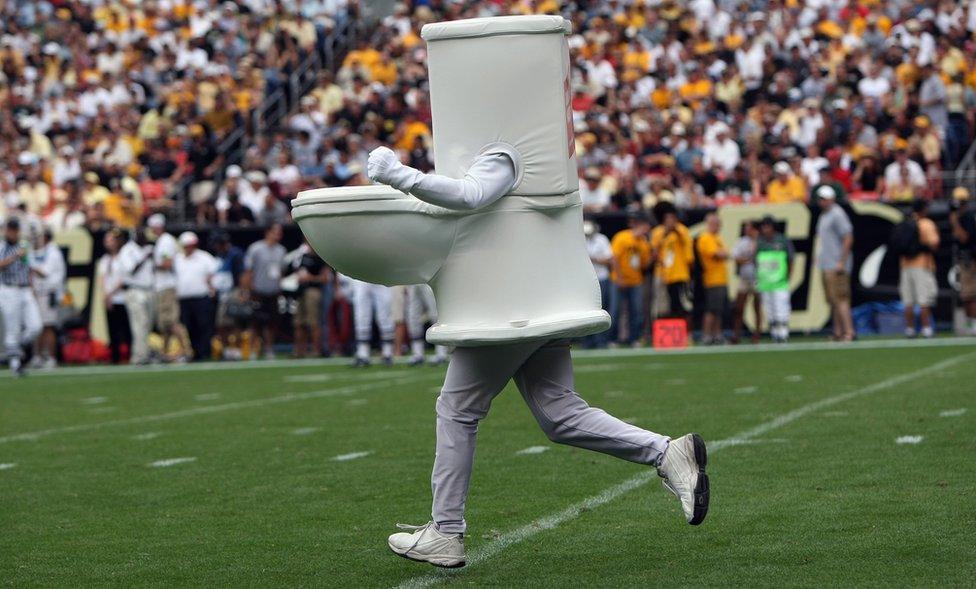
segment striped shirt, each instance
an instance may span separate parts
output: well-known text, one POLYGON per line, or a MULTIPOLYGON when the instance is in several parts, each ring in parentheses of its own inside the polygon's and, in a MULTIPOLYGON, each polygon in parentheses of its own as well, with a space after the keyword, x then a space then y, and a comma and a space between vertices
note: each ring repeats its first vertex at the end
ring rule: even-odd
POLYGON ((25 287, 30 285, 30 273, 28 264, 21 252, 19 243, 10 243, 5 240, 0 241, 0 260, 4 260, 16 254, 21 254, 13 263, 0 270, 0 284, 7 286, 25 287))

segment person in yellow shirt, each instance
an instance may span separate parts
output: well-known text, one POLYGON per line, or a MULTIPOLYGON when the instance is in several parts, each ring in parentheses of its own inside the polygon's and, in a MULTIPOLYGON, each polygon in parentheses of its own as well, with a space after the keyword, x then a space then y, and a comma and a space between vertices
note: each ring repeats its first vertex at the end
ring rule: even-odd
POLYGON ((696 67, 690 74, 687 82, 679 88, 679 94, 683 102, 690 104, 693 108, 697 109, 701 102, 711 96, 713 88, 711 81, 703 75, 701 69, 696 67))
POLYGON ((722 320, 727 304, 728 265, 729 253, 720 235, 721 223, 717 213, 710 213, 705 217, 706 231, 698 237, 696 244, 698 258, 702 268, 702 281, 705 295, 702 328, 702 343, 706 345, 723 343, 722 328, 722 320))
POLYGON ((638 340, 643 328, 642 289, 644 274, 651 262, 651 247, 647 238, 650 231, 650 221, 644 214, 634 213, 629 218, 629 228, 616 233, 611 241, 612 260, 611 267, 611 283, 610 312, 612 319, 612 330, 616 330, 618 341, 622 341, 620 331, 620 321, 622 314, 622 307, 625 302, 629 319, 626 341, 632 345, 638 340))
POLYGON ((655 213, 662 222, 651 234, 651 242, 652 254, 657 264, 656 270, 667 291, 669 302, 669 316, 687 320, 691 311, 691 291, 690 287, 691 269, 694 258, 693 241, 688 228, 679 221, 676 208, 670 203, 661 203, 655 207, 655 213))
POLYGON ((104 214, 107 220, 111 222, 113 226, 126 230, 132 230, 136 228, 141 220, 141 204, 135 201, 133 194, 123 190, 117 184, 112 191, 103 200, 104 214))
POLYGON ((766 192, 768 201, 772 203, 806 202, 807 198, 807 188, 803 179, 799 176, 795 174, 789 164, 783 160, 774 164, 774 179, 768 184, 766 192))

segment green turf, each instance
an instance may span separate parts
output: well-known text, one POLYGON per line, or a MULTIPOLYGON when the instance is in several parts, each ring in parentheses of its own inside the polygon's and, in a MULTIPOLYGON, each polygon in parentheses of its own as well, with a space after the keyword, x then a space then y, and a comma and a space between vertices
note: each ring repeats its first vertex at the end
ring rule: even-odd
MULTIPOLYGON (((384 541, 396 522, 422 523, 429 519, 429 471, 433 454, 433 403, 443 370, 374 367, 367 372, 305 364, 299 367, 46 376, 0 381, 0 437, 45 431, 35 438, 0 441, 0 462, 17 464, 0 472, 0 583, 10 586, 394 586, 436 570, 391 556, 384 541), (155 460, 194 456, 196 461, 163 468, 148 467, 155 460), (338 463, 335 455, 369 451, 371 455, 338 463)), ((758 437, 754 443, 725 447, 711 455, 712 511, 703 527, 685 526, 677 505, 656 480, 439 580, 447 585, 579 587, 712 586, 970 586, 976 576, 976 354, 950 368, 815 411, 758 437), (924 435, 919 445, 897 445, 896 437, 924 435), (957 417, 939 417, 940 411, 968 408, 957 417)), ((726 439, 812 402, 857 389, 974 351, 963 346, 909 349, 853 349, 737 354, 578 358, 577 387, 591 403, 645 427, 676 436, 693 429, 712 441, 726 439)), ((499 397, 481 430, 468 513, 468 552, 479 553, 505 534, 597 494, 641 472, 639 466, 547 442, 513 388, 499 397), (553 446, 542 454, 516 455, 518 450, 537 445, 553 446)))

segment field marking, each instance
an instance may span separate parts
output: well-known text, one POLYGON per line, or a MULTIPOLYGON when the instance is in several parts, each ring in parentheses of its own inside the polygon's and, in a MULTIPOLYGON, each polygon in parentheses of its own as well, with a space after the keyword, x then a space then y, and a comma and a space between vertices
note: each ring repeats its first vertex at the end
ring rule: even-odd
POLYGON ((194 399, 199 402, 204 402, 216 400, 220 398, 220 393, 205 393, 201 394, 195 395, 194 399))
POLYGON ((611 363, 609 364, 586 364, 574 367, 574 373, 578 374, 589 373, 608 372, 618 370, 626 370, 630 371, 637 370, 657 370, 662 368, 663 364, 658 363, 646 364, 620 363, 611 363))
POLYGON ((155 468, 162 468, 196 461, 197 457, 179 457, 175 458, 163 459, 149 463, 147 466, 155 468))
POLYGON ((547 446, 530 446, 530 447, 520 450, 515 453, 517 455, 528 455, 541 454, 548 451, 550 448, 547 446))
POLYGON ((947 410, 941 411, 939 415, 941 417, 954 417, 961 416, 966 413, 967 409, 965 408, 958 408, 960 409, 947 410))
POLYGON ((303 427, 295 429, 291 432, 294 435, 303 436, 313 434, 321 429, 317 427, 303 427))
POLYGON ((81 403, 87 405, 92 405, 101 404, 107 402, 109 398, 102 396, 97 396, 93 397, 89 397, 81 400, 81 403))
MULTIPOLYGON (((649 468, 628 479, 566 508, 562 511, 544 517, 504 534, 474 550, 468 557, 466 569, 490 559, 510 546, 520 543, 544 531, 553 529, 644 485, 657 478, 656 471, 649 468)), ((808 415, 843 402, 901 385, 924 376, 944 370, 964 361, 976 358, 976 353, 968 353, 945 360, 921 369, 895 376, 855 390, 831 396, 808 404, 741 432, 730 438, 708 443, 709 454, 713 454, 723 448, 745 444, 776 429, 780 428, 808 415)), ((398 589, 411 589, 428 587, 449 579, 463 569, 454 569, 412 578, 398 585, 398 589)))
POLYGON ((405 370, 388 370, 381 372, 364 373, 350 370, 350 372, 344 373, 323 373, 292 375, 284 377, 283 381, 287 383, 315 383, 328 382, 341 379, 352 379, 359 380, 390 379, 395 378, 409 374, 415 371, 405 370))
POLYGON ((18 465, 16 464, 18 463, 0 463, 0 470, 8 470, 13 468, 18 465))
MULTIPOLYGON (((880 349, 961 347, 976 345, 976 337, 946 337, 930 339, 871 339, 839 344, 835 342, 820 342, 694 347, 682 349, 626 348, 599 350, 573 350, 573 358, 584 359, 617 358, 670 355, 711 355, 803 351, 875 350, 880 349)), ((245 370, 273 368, 308 368, 348 366, 349 358, 316 358, 312 359, 291 359, 231 362, 198 362, 187 364, 165 364, 145 366, 61 366, 53 370, 32 373, 32 378, 111 375, 122 374, 150 374, 162 372, 203 372, 245 370)), ((0 371, 0 380, 13 378, 7 371, 0 371)), ((397 365, 406 363, 409 358, 395 359, 397 365)))
POLYGON ((783 379, 787 382, 795 383, 802 382, 804 378, 802 375, 798 375, 794 374, 796 375, 788 375, 783 379))
POLYGON ((733 394, 752 394, 758 391, 758 387, 754 386, 742 386, 744 387, 739 387, 733 390, 733 394))
POLYGON ((158 432, 146 432, 148 433, 139 434, 132 436, 132 439, 140 441, 145 441, 157 438, 162 434, 158 432))
MULTIPOLYGON (((266 405, 330 397, 356 394, 379 388, 388 389, 390 382, 375 382, 301 393, 290 393, 274 397, 227 403, 218 405, 198 406, 166 413, 70 426, 4 436, 0 437, 0 444, 16 441, 33 440, 40 437, 58 434, 90 431, 112 426, 148 423, 227 411, 260 407, 266 405)), ((404 385, 435 376, 440 377, 438 373, 426 373, 408 378, 400 379, 393 384, 404 385)))
POLYGON ((349 461, 365 457, 373 453, 371 451, 360 451, 336 456, 331 460, 336 461, 341 461, 339 462, 349 461))
POLYGON ((907 444, 912 445, 918 444, 922 442, 925 436, 917 435, 907 435, 896 438, 895 443, 901 445, 907 444))
POLYGON ((726 447, 744 445, 754 445, 777 444, 782 444, 789 443, 789 440, 784 438, 763 438, 761 439, 750 439, 734 440, 736 439, 725 440, 726 444, 721 447, 726 447))

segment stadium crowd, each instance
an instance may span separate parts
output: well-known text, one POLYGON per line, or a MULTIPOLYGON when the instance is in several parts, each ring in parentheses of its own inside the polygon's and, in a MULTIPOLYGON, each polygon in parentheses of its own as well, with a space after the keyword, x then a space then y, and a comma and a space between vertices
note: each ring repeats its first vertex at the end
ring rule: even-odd
MULTIPOLYGON (((367 153, 379 145, 393 145, 406 163, 424 171, 432 169, 431 120, 421 26, 439 20, 508 14, 561 13, 573 22, 571 96, 583 201, 587 213, 626 212, 637 241, 647 240, 648 264, 641 263, 641 280, 651 273, 659 283, 644 289, 607 289, 607 309, 642 308, 619 333, 623 341, 640 337, 648 318, 688 307, 686 288, 668 288, 660 258, 686 210, 759 202, 781 203, 866 198, 906 202, 949 198, 942 172, 957 165, 974 139, 976 104, 976 1, 773 0, 744 2, 727 0, 495 0, 480 2, 420 0, 398 4, 391 15, 369 25, 335 71, 325 71, 279 127, 249 137, 239 162, 220 151, 221 142, 236 128, 249 129, 251 112, 275 89, 292 90, 287 78, 341 21, 361 18, 357 0, 173 0, 64 2, 0 0, 0 185, 0 216, 14 220, 38 253, 64 230, 83 227, 107 236, 106 249, 158 248, 168 222, 187 218, 203 228, 274 227, 291 221, 287 201, 302 188, 364 184, 367 153), (188 199, 174 198, 182 182, 189 183, 188 199)), ((176 356, 206 357, 205 334, 230 335, 217 313, 204 322, 204 305, 166 305, 165 325, 204 325, 195 342, 173 326, 162 329, 164 338, 184 342, 176 356)), ((266 316, 271 310, 270 293, 241 285, 245 255, 223 238, 204 245, 235 271, 231 290, 244 296, 229 314, 266 316)), ((123 341, 123 316, 132 288, 109 300, 109 321, 116 341, 123 341)), ((298 349, 328 351, 316 323, 299 336, 298 349)), ((717 298, 705 284, 706 339, 721 340, 713 319, 717 298)), ((331 292, 342 292, 330 270, 316 265, 308 272, 331 292)), ((169 247, 203 256, 189 232, 169 247)), ((253 333, 268 346, 275 337, 262 322, 253 333)), ((274 245, 270 272, 280 272, 284 254, 274 245)), ((142 266, 156 274, 172 270, 156 261, 142 266)), ((851 337, 847 324, 837 319, 837 338, 851 337)), ((723 254, 742 264, 738 245, 723 254)), ((343 309, 335 325, 348 325, 349 309, 343 309)), ((132 353, 141 362, 144 349, 133 342, 132 353)), ((160 323, 158 299, 153 318, 136 322, 160 323)), ((193 295, 209 299, 220 287, 193 295)))

